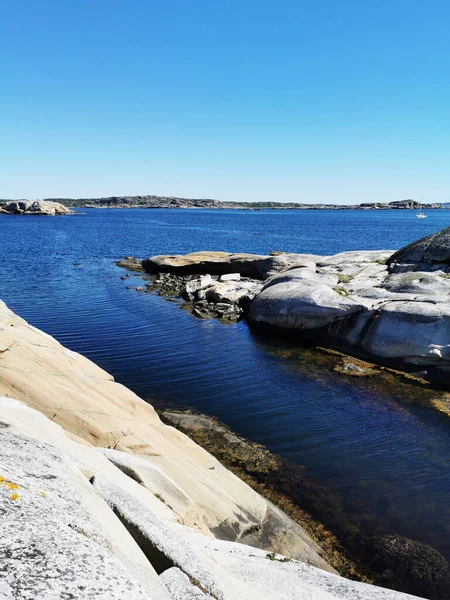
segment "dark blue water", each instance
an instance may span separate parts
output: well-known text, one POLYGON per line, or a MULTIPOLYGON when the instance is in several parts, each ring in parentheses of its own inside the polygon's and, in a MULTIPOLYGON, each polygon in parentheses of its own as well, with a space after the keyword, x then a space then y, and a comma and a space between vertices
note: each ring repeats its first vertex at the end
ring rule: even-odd
POLYGON ((354 517, 375 531, 396 532, 432 545, 450 558, 450 422, 431 409, 406 402, 385 387, 360 383, 281 355, 284 343, 253 335, 244 323, 226 326, 214 321, 200 321, 160 297, 127 290, 114 261, 126 255, 145 256, 205 249, 267 253, 272 250, 325 254, 354 249, 397 248, 420 237, 450 225, 450 211, 430 211, 428 219, 417 220, 411 211, 308 211, 92 210, 79 217, 40 218, 0 216, 0 296, 13 310, 75 351, 82 352, 146 399, 156 399, 167 406, 188 406, 217 416, 237 432, 306 467, 309 475, 341 496, 356 511, 354 517))

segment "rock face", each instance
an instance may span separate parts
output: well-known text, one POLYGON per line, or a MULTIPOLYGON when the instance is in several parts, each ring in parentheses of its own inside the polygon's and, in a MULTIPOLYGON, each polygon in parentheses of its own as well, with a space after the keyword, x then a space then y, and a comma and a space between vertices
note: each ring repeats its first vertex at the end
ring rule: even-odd
POLYGON ((365 309, 360 303, 339 293, 324 283, 309 280, 298 276, 302 269, 294 269, 281 275, 274 277, 264 288, 251 305, 249 314, 252 321, 276 328, 300 331, 321 328, 334 322, 346 319, 351 315, 365 309))
POLYGON ((441 261, 449 255, 436 240, 446 240, 448 235, 445 231, 416 243, 423 249, 411 252, 407 249, 394 253, 388 251, 372 252, 350 252, 322 258, 312 267, 295 268, 269 278, 263 288, 250 305, 248 319, 253 326, 273 329, 319 341, 324 344, 410 370, 426 371, 426 378, 444 380, 450 370, 450 280, 447 274, 433 265, 432 260, 441 261), (409 262, 415 258, 420 262, 407 267, 404 263, 399 271, 395 268, 403 258, 409 262), (425 258, 431 270, 421 271, 425 258))
POLYGON ((190 274, 206 274, 221 275, 237 273, 245 277, 264 280, 271 275, 291 267, 309 264, 315 257, 311 255, 287 254, 282 254, 275 256, 270 256, 246 254, 238 254, 222 252, 197 252, 185 255, 163 256, 155 256, 142 261, 143 269, 150 273, 156 273, 163 272, 183 275, 190 274))
POLYGON ((410 270, 420 270, 425 271, 438 269, 440 265, 444 266, 444 270, 450 269, 450 227, 420 239, 412 243, 393 254, 388 261, 389 265, 394 271, 397 265, 405 264, 410 266, 410 270))
POLYGON ((16 201, 0 202, 0 213, 22 215, 38 215, 45 216, 66 215, 73 214, 73 211, 69 210, 66 206, 58 202, 48 201, 40 200, 42 201, 16 201))
MULTIPOLYGON (((52 338, 30 326, 0 303, 0 394, 17 398, 62 426, 76 440, 92 445, 129 453, 128 461, 124 457, 119 461, 111 451, 106 455, 123 471, 142 484, 135 484, 140 491, 145 490, 152 492, 154 509, 166 519, 182 523, 204 534, 231 540, 243 540, 257 528, 263 533, 270 524, 266 517, 270 511, 268 502, 220 464, 217 460, 179 431, 162 423, 152 407, 126 388, 114 382, 111 376, 82 356, 69 351, 52 338)), ((306 551, 311 564, 330 570, 317 544, 302 530, 303 539, 299 540, 298 555, 306 551)), ((286 548, 281 538, 271 550, 284 552, 286 548)), ((285 515, 286 523, 292 522, 285 515)))
POLYGON ((0 469, 0 508, 2 516, 2 535, 0 539, 0 597, 13 600, 49 600, 80 599, 111 600, 129 598, 140 600, 240 600, 251 597, 257 600, 404 600, 413 596, 354 582, 282 555, 239 543, 220 540, 167 518, 170 510, 146 486, 145 464, 141 472, 144 478, 140 484, 135 479, 142 466, 141 462, 119 451, 103 450, 69 439, 61 427, 17 400, 2 397, 0 401, 0 469))

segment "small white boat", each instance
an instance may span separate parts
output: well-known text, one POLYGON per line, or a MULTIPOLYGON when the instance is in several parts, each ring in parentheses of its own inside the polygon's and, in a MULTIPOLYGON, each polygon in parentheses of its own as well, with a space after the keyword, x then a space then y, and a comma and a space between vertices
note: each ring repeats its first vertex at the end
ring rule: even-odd
POLYGON ((427 218, 427 215, 423 213, 421 208, 420 208, 418 213, 416 214, 416 218, 422 219, 423 218, 427 218))

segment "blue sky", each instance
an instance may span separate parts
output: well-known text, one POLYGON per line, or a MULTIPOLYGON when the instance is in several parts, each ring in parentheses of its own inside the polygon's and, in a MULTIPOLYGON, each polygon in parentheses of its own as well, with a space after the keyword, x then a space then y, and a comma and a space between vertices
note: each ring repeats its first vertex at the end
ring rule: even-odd
POLYGON ((157 194, 242 200, 357 203, 423 197, 424 201, 450 201, 450 3, 436 0, 321 0, 312 1, 216 0, 6 0, 0 4, 0 198, 87 197, 127 194, 157 194))

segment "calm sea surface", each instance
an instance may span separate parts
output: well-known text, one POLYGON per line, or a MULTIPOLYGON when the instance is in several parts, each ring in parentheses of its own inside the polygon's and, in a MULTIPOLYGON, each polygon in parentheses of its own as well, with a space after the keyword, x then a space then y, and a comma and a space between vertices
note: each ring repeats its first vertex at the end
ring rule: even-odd
POLYGON ((373 532, 396 532, 432 545, 450 558, 450 422, 431 409, 402 401, 383 386, 364 386, 328 370, 321 375, 295 359, 282 356, 283 342, 252 335, 244 322, 227 326, 214 321, 200 321, 160 297, 124 289, 128 282, 119 279, 124 273, 113 262, 125 255, 145 256, 170 253, 184 253, 203 249, 263 253, 273 250, 325 254, 358 249, 394 249, 450 225, 450 211, 430 211, 427 219, 417 220, 412 211, 216 211, 200 210, 90 209, 83 216, 51 218, 0 216, 0 297, 17 313, 58 339, 64 345, 89 357, 150 402, 156 398, 165 406, 190 407, 219 417, 237 432, 306 467, 308 474, 337 494, 373 532))

